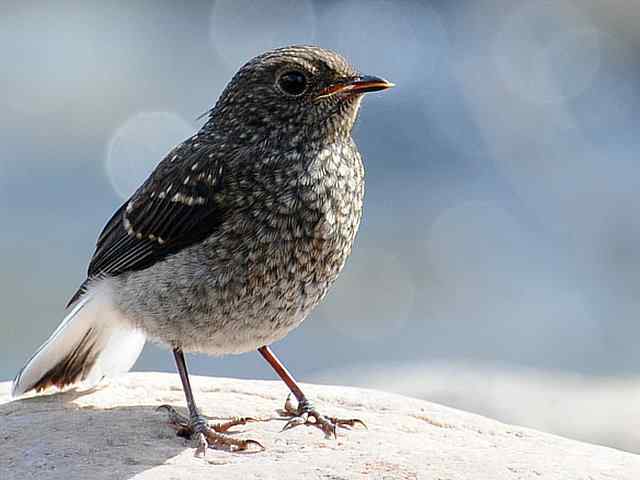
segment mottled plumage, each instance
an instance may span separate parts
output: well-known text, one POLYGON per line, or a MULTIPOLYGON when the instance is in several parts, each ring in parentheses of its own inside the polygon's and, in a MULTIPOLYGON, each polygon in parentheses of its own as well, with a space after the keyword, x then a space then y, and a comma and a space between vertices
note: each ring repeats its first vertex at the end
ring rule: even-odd
POLYGON ((317 47, 293 46, 266 52, 243 66, 227 86, 199 132, 171 150, 145 182, 113 216, 100 235, 85 283, 71 300, 75 310, 26 367, 16 379, 13 390, 18 393, 52 384, 62 386, 90 376, 93 362, 97 365, 113 326, 143 333, 145 337, 169 346, 176 352, 196 351, 214 354, 240 353, 271 344, 297 326, 322 299, 346 262, 360 223, 364 188, 364 173, 361 157, 350 135, 364 93, 392 86, 380 78, 359 75, 340 55, 317 47), (59 360, 47 368, 44 353, 59 360), (65 329, 78 331, 73 337, 63 335, 65 329))

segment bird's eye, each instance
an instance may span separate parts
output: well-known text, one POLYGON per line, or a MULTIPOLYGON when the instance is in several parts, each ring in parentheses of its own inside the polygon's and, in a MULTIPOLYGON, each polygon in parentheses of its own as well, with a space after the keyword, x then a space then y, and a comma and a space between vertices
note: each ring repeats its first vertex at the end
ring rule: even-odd
POLYGON ((304 93, 307 87, 307 80, 304 74, 299 71, 290 71, 285 73, 284 73, 278 78, 277 82, 280 89, 286 94, 294 96, 298 96, 304 93))

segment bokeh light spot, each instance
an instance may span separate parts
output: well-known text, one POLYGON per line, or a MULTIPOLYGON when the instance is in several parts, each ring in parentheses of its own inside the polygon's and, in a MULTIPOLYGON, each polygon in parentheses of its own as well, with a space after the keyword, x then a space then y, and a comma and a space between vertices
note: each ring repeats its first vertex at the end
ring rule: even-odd
POLYGON ((535 103, 555 103, 572 98, 584 92, 592 84, 601 62, 601 47, 600 34, 588 17, 572 5, 564 2, 534 2, 528 4, 506 18, 502 29, 496 37, 494 44, 494 56, 500 76, 511 91, 522 98, 535 103))
POLYGON ((529 263, 521 258, 521 252, 526 240, 515 219, 506 211, 494 203, 482 201, 466 201, 443 211, 431 226, 426 243, 426 257, 431 267, 440 280, 459 293, 461 289, 476 289, 485 292, 491 291, 499 297, 502 290, 512 284, 513 273, 529 263))
POLYGON ((372 342, 385 342, 389 335, 399 335, 407 321, 414 304, 416 288, 411 274, 398 258, 383 249, 371 248, 361 248, 354 251, 348 266, 341 275, 335 288, 333 288, 327 298, 325 307, 328 311, 328 320, 333 328, 351 337, 372 342))
POLYGON ((316 18, 312 3, 307 0, 278 0, 265 3, 254 0, 217 0, 213 5, 210 24, 210 35, 213 46, 219 54, 229 65, 236 67, 243 64, 251 58, 268 49, 285 46, 289 44, 308 44, 314 42, 316 26, 316 18))
POLYGON ((139 113, 130 118, 120 127, 116 131, 108 145, 106 160, 106 170, 111 183, 115 191, 123 198, 128 198, 142 182, 146 179, 153 169, 175 145, 192 135, 195 131, 195 127, 176 114, 168 112, 139 113))

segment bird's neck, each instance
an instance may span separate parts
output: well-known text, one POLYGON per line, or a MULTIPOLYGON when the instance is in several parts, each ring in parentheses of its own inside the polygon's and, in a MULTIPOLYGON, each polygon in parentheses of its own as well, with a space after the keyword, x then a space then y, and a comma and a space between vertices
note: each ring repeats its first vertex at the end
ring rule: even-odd
POLYGON ((216 106, 211 112, 208 120, 202 128, 199 134, 209 137, 212 143, 223 145, 229 149, 244 148, 260 144, 265 148, 272 146, 279 150, 288 149, 301 149, 312 142, 316 143, 331 144, 351 143, 351 133, 359 112, 361 97, 355 97, 329 106, 324 110, 318 110, 317 116, 303 117, 292 122, 287 122, 285 126, 273 121, 267 113, 258 111, 254 117, 249 118, 229 115, 229 110, 224 104, 216 106))

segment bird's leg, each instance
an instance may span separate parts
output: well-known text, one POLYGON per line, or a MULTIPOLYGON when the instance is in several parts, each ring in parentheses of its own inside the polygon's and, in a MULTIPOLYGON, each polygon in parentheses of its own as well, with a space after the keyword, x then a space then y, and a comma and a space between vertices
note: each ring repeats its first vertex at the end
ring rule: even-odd
POLYGON ((300 425, 312 425, 322 430, 327 438, 333 436, 335 439, 337 427, 349 428, 359 424, 366 428, 365 423, 359 419, 342 419, 334 417, 325 416, 319 413, 305 395, 297 384, 293 377, 275 355, 268 346, 263 346, 258 349, 259 352, 271 366, 288 387, 297 400, 297 407, 294 407, 291 401, 291 394, 289 394, 285 402, 283 413, 287 416, 292 417, 285 425, 283 430, 287 430, 300 425))
POLYGON ((230 428, 237 425, 242 425, 256 420, 248 417, 237 417, 223 423, 210 425, 207 420, 199 411, 195 403, 189 379, 184 355, 181 349, 174 349, 173 352, 185 395, 189 412, 189 418, 179 415, 174 408, 168 405, 163 405, 157 408, 166 410, 169 416, 169 425, 176 430, 177 435, 189 438, 194 438, 197 443, 196 456, 204 455, 208 447, 220 447, 236 451, 246 450, 251 445, 256 445, 261 449, 265 448, 259 442, 252 440, 239 440, 223 434, 230 428))

